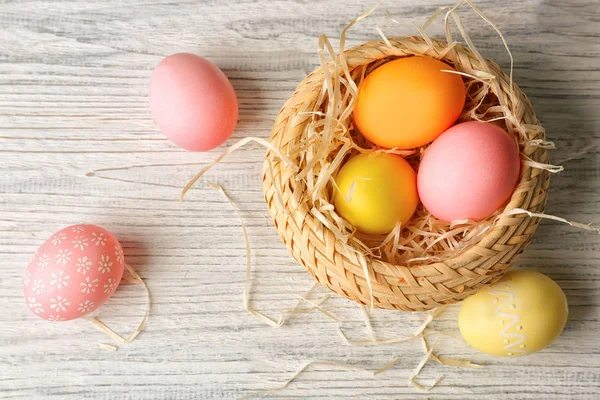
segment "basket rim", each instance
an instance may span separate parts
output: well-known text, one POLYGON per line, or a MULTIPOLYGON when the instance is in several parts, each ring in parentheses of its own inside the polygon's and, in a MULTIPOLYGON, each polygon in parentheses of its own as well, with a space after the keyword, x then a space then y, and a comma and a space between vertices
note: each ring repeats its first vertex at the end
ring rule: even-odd
MULTIPOLYGON (((539 223, 539 218, 531 218, 518 215, 500 216, 489 231, 476 243, 455 257, 439 262, 422 265, 397 265, 366 256, 366 261, 373 271, 372 280, 384 284, 377 274, 396 278, 400 283, 391 285, 388 280, 391 297, 386 301, 378 301, 374 306, 384 308, 393 308, 409 310, 425 310, 462 300, 476 290, 497 281, 528 244, 539 223), (429 288, 438 297, 416 294, 411 288, 429 288), (398 298, 398 303, 389 302, 394 296, 398 298)), ((346 278, 353 281, 349 286, 357 289, 359 293, 348 293, 347 289, 331 283, 325 273, 306 261, 293 246, 294 239, 284 231, 287 227, 278 226, 278 207, 272 193, 274 182, 269 178, 267 169, 282 168, 281 160, 270 150, 266 156, 263 172, 263 188, 268 206, 281 237, 297 260, 320 282, 336 292, 366 305, 369 296, 360 289, 366 282, 359 257, 349 257, 355 264, 351 266, 344 264, 344 269, 355 276, 346 278)), ((443 39, 432 39, 434 49, 421 38, 412 36, 388 39, 397 51, 405 55, 389 54, 389 46, 382 41, 367 42, 346 50, 344 54, 350 69, 386 58, 416 55, 432 55, 447 45, 443 39)), ((521 208, 534 212, 543 212, 547 198, 549 175, 546 171, 535 169, 528 165, 522 165, 518 183, 504 209, 521 208)), ((303 102, 315 101, 319 91, 313 91, 314 96, 308 98, 305 87, 314 88, 324 81, 322 69, 318 67, 301 82, 294 93, 285 103, 278 115, 272 131, 271 142, 277 146, 277 139, 286 134, 290 117, 296 114, 297 98, 301 98, 303 102)), ((545 133, 527 97, 513 81, 512 92, 519 102, 519 112, 512 111, 522 125, 539 127, 529 139, 545 139, 545 133)), ((508 96, 510 79, 495 62, 485 59, 499 83, 500 93, 492 86, 491 91, 499 98, 508 96)), ((520 152, 537 161, 546 163, 548 158, 547 150, 541 147, 531 148, 519 148, 520 152)), ((461 61, 473 63, 476 58, 469 49, 457 43, 455 59, 460 61, 455 67, 459 71, 461 61)), ((304 226, 320 224, 309 211, 301 217, 310 219, 304 226)), ((284 187, 283 174, 279 174, 279 187, 284 187)), ((334 250, 341 246, 352 247, 338 240, 334 250)), ((327 226, 321 226, 324 236, 328 234, 327 226)), ((308 122, 304 122, 292 128, 297 129, 308 122)), ((453 61, 443 57, 444 61, 453 61)))

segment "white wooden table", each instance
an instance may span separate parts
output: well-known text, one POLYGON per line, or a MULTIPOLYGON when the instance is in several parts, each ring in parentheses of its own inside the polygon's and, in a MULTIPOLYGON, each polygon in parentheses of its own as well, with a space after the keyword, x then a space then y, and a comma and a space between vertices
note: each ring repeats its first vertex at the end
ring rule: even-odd
MULTIPOLYGON (((346 371, 335 366, 311 366, 283 390, 269 394, 270 398, 395 399, 496 399, 596 399, 600 397, 600 248, 598 236, 545 221, 518 265, 542 271, 560 283, 570 302, 570 318, 564 333, 554 345, 535 355, 507 360, 476 353, 460 337, 456 324, 457 306, 449 307, 433 326, 458 338, 444 337, 436 346, 438 354, 486 364, 484 369, 468 370, 427 363, 419 382, 429 384, 442 374, 446 376, 433 391, 423 394, 407 384, 407 378, 422 356, 419 342, 377 347, 349 347, 339 337, 336 324, 319 312, 295 315, 280 329, 269 328, 244 311, 242 301, 244 284, 245 248, 239 219, 224 198, 207 184, 207 178, 224 186, 241 210, 253 246, 253 306, 275 319, 313 284, 308 274, 292 260, 278 238, 263 201, 260 173, 264 150, 248 146, 220 164, 196 185, 182 205, 177 200, 181 189, 199 168, 215 158, 226 146, 207 153, 187 153, 168 142, 153 124, 147 103, 147 82, 153 67, 166 55, 186 50, 210 58, 226 72, 236 89, 240 104, 239 125, 227 146, 246 136, 268 137, 276 112, 298 83, 317 63, 317 36, 322 32, 335 39, 345 24, 373 3, 360 0, 333 1, 301 0, 253 1, 1 0, 0 13, 0 398, 127 399, 157 398, 196 399, 238 398, 283 384, 301 365, 312 360, 326 360, 372 371, 346 371), (83 320, 54 324, 36 318, 23 303, 21 283, 23 272, 33 251, 58 228, 79 222, 100 224, 113 232, 123 243, 127 260, 148 283, 154 298, 149 324, 137 340, 111 352, 97 346, 111 340, 83 320), (376 377, 370 373, 396 357, 402 360, 392 369, 376 377)), ((515 58, 515 79, 528 94, 551 139, 559 145, 552 158, 567 169, 553 178, 547 212, 573 220, 600 223, 600 164, 600 17, 597 0, 480 0, 478 4, 504 31, 515 58)), ((125 283, 102 309, 102 319, 123 333, 138 323, 146 300, 142 288, 125 283)), ((408 335, 420 324, 424 315, 376 310, 373 316, 374 329, 382 339, 408 335)), ((465 9, 463 18, 483 54, 508 68, 508 58, 493 31, 465 9)), ((344 321, 343 327, 354 340, 369 339, 359 307, 346 300, 334 297, 322 305, 344 321)), ((377 38, 376 25, 390 36, 416 33, 411 28, 385 22, 383 8, 351 30, 349 45, 377 38)), ((384 6, 394 14, 422 23, 445 0, 389 0, 384 6)), ((327 292, 320 288, 310 298, 316 301, 327 292)))

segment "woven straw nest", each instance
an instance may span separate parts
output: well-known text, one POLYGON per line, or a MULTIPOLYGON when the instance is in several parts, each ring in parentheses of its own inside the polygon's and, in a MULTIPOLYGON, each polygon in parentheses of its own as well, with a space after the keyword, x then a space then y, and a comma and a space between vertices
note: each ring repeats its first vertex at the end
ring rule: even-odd
MULTIPOLYGON (((325 111, 322 102, 325 74, 320 66, 302 81, 292 96, 286 101, 275 122, 270 142, 292 162, 286 162, 272 150, 268 152, 264 166, 263 186, 266 202, 281 238, 295 259, 306 268, 316 280, 333 291, 359 303, 380 308, 422 311, 461 301, 479 289, 498 280, 524 250, 539 224, 539 218, 532 218, 524 214, 500 213, 487 230, 476 241, 454 255, 440 262, 410 263, 390 263, 379 257, 359 251, 352 242, 340 240, 339 235, 331 229, 331 225, 316 217, 310 196, 306 195, 306 182, 296 177, 306 164, 306 158, 291 154, 306 138, 307 118, 298 118, 302 113, 325 111)), ((517 140, 522 157, 529 160, 531 164, 523 163, 519 183, 503 211, 517 208, 542 214, 546 202, 550 175, 543 169, 532 167, 531 163, 547 163, 548 156, 546 148, 527 144, 544 142, 545 134, 525 94, 514 84, 511 91, 511 80, 494 61, 486 60, 459 44, 449 51, 445 40, 434 40, 429 43, 418 37, 391 38, 387 44, 376 40, 347 50, 344 54, 351 76, 358 76, 361 68, 363 75, 382 63, 399 57, 425 55, 439 58, 462 72, 485 71, 495 78, 487 95, 489 102, 510 107, 510 118, 501 119, 499 123, 516 138, 518 130, 522 140, 517 140)), ((332 68, 333 73, 342 73, 339 68, 332 68)))

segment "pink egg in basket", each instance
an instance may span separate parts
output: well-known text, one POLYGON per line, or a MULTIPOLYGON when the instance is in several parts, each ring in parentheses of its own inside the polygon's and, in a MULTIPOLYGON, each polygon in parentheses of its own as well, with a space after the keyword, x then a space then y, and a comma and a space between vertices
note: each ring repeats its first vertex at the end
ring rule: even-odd
POLYGON ((437 218, 448 222, 465 219, 478 221, 491 215, 509 199, 518 183, 520 171, 520 157, 518 148, 514 140, 501 128, 489 122, 468 121, 455 125, 440 135, 426 150, 419 166, 418 177, 418 191, 420 199, 426 209, 437 218))
POLYGON ((25 272, 24 285, 24 294, 27 305, 31 311, 41 318, 53 321, 63 321, 75 319, 90 313, 105 303, 118 287, 124 272, 124 257, 122 247, 116 238, 107 230, 96 225, 82 224, 69 226, 58 231, 40 246, 25 272))

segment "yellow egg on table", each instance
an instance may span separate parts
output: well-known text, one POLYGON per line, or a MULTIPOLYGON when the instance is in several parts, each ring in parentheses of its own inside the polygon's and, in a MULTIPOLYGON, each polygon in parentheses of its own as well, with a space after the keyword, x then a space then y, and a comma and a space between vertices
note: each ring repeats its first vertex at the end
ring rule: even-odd
POLYGON ((391 232, 398 222, 405 223, 411 218, 419 202, 416 183, 416 174, 408 162, 400 156, 383 153, 364 153, 352 157, 342 166, 336 176, 333 200, 337 213, 360 231, 369 234, 383 234, 391 232))
POLYGON ((527 270, 507 272, 499 281, 465 300, 462 305, 459 315, 459 328, 462 335, 468 343, 478 350, 491 355, 502 356, 516 356, 534 353, 551 344, 561 333, 566 323, 568 315, 568 306, 564 292, 552 279, 538 272, 527 270))

